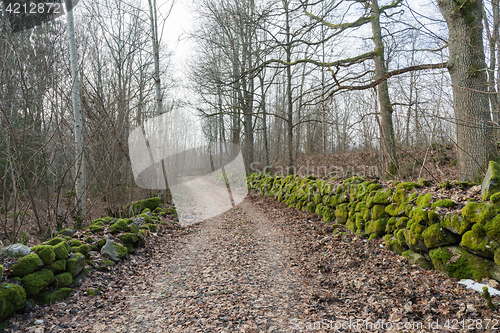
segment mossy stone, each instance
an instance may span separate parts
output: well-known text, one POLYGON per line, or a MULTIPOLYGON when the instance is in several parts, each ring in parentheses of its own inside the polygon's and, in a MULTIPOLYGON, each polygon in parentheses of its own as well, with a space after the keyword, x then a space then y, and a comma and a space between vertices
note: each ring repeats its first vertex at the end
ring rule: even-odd
POLYGON ((57 272, 66 270, 66 261, 65 259, 61 259, 54 262, 54 263, 47 267, 47 269, 51 270, 53 272, 57 272))
POLYGON ((20 286, 13 284, 0 284, 0 320, 4 320, 10 316, 15 312, 24 308, 26 301, 26 293, 24 289, 20 286))
POLYGON ((335 219, 334 215, 332 214, 330 209, 327 207, 325 208, 328 208, 324 210, 323 217, 323 221, 327 223, 333 222, 335 219))
POLYGON ((386 228, 385 231, 386 234, 393 234, 397 229, 396 224, 397 220, 396 217, 391 217, 387 222, 386 228))
POLYGON ((307 206, 307 211, 311 214, 313 214, 315 212, 316 206, 314 203, 310 202, 307 206))
POLYGON ((71 273, 72 277, 74 277, 80 273, 84 267, 85 265, 85 257, 84 255, 80 253, 76 253, 75 255, 67 260, 66 269, 67 272, 71 273))
POLYGON ((54 251, 56 260, 65 259, 68 257, 71 250, 70 246, 65 242, 62 242, 53 246, 54 251))
POLYGON ((29 254, 23 257, 19 258, 17 262, 10 267, 11 272, 10 275, 17 277, 23 277, 33 272, 37 269, 43 265, 43 261, 41 259, 37 254, 33 253, 34 254, 29 254))
POLYGON ((34 272, 23 277, 22 282, 27 296, 35 295, 39 293, 43 289, 48 286, 52 283, 54 279, 54 275, 51 271, 47 269, 42 269, 44 270, 34 272))
POLYGON ((372 220, 366 223, 365 232, 368 234, 375 234, 379 237, 385 235, 385 231, 387 223, 387 219, 380 218, 382 219, 372 220))
POLYGON ((474 279, 480 282, 484 277, 492 278, 496 280, 500 280, 500 268, 492 261, 473 254, 458 246, 451 246, 440 248, 432 249, 429 254, 436 270, 446 273, 450 277, 458 279, 474 279))
POLYGON ((118 221, 110 225, 110 233, 112 234, 116 234, 122 232, 128 232, 130 229, 128 225, 124 219, 119 219, 118 221))
POLYGON ((138 241, 139 239, 137 235, 133 233, 126 233, 120 237, 120 239, 125 246, 126 246, 128 253, 133 253, 135 252, 134 248, 138 247, 138 241))
POLYGON ((393 192, 392 188, 387 188, 385 189, 381 189, 377 191, 373 199, 374 204, 377 204, 386 205, 390 204, 390 198, 392 197, 393 193, 393 192))
POLYGON ((395 191, 392 197, 392 202, 398 205, 408 201, 408 193, 407 191, 403 189, 400 189, 395 191))
POLYGON ((32 251, 36 252, 39 256, 45 265, 49 265, 53 263, 55 259, 55 254, 53 246, 49 245, 37 245, 32 248, 32 251))
POLYGON ((431 205, 431 208, 438 208, 436 207, 447 208, 454 207, 456 204, 456 202, 450 199, 440 199, 442 200, 438 200, 431 205))
POLYGON ((486 174, 483 180, 481 188, 481 192, 482 200, 485 201, 489 199, 491 195, 500 192, 500 165, 494 161, 489 161, 488 168, 486 174))
POLYGON ((394 236, 389 242, 389 244, 387 247, 388 249, 401 255, 404 251, 405 249, 402 247, 401 246, 398 241, 394 236))
POLYGON ((80 253, 87 257, 89 253, 90 249, 90 247, 86 244, 82 244, 79 246, 71 248, 74 253, 80 253))
POLYGON ((396 223, 396 228, 399 229, 404 229, 408 227, 408 222, 411 220, 408 217, 404 216, 403 217, 397 218, 396 223))
POLYGON ((472 225, 472 223, 462 217, 462 216, 454 214, 449 214, 441 221, 441 225, 445 228, 458 235, 462 235, 467 231, 471 229, 472 225))
POLYGON ((407 229, 401 229, 396 232, 395 237, 402 248, 406 250, 408 247, 405 236, 407 229))
POLYGON ((427 252, 428 250, 426 246, 423 238, 422 233, 426 228, 426 227, 418 223, 413 222, 410 227, 406 229, 405 235, 405 239, 407 244, 410 249, 416 252, 423 253, 427 252))
POLYGON ((467 231, 462 237, 461 246, 470 252, 487 258, 494 258, 494 254, 497 249, 500 248, 500 243, 488 237, 487 236, 485 228, 480 224, 475 224, 470 231, 467 231))
POLYGON ((417 196, 416 205, 420 207, 423 207, 428 208, 426 207, 431 207, 431 203, 433 199, 432 195, 431 193, 428 193, 417 196))
POLYGON ((345 225, 347 229, 353 231, 351 232, 355 232, 357 231, 357 227, 354 219, 348 218, 348 219, 345 225))
POLYGON ((417 265, 418 265, 425 269, 433 269, 434 267, 431 261, 427 260, 423 254, 418 253, 411 250, 407 250, 402 253, 402 256, 406 258, 410 264, 417 265))
MULTIPOLYGON (((151 217, 147 214, 141 214, 136 217, 143 218, 146 224, 151 222, 151 217)), ((295 198, 291 197, 290 197, 286 200, 286 204, 289 206, 292 206, 290 205, 295 204, 295 198)))
POLYGON ((347 222, 348 216, 348 209, 347 211, 348 205, 344 203, 345 204, 342 204, 338 205, 335 211, 335 215, 337 219, 337 222, 341 224, 345 224, 347 222))
POLYGON ((95 224, 92 224, 86 228, 88 229, 94 234, 104 231, 104 226, 99 225, 95 224))
POLYGON ((127 209, 131 209, 131 215, 135 215, 140 213, 141 212, 146 208, 148 208, 153 211, 158 207, 161 206, 161 200, 158 196, 153 198, 143 200, 127 205, 127 209))
POLYGON ((418 183, 414 182, 401 182, 403 183, 399 183, 396 188, 396 191, 401 190, 411 191, 415 188, 419 188, 422 186, 418 183))
POLYGON ((361 213, 359 213, 355 215, 355 222, 357 229, 361 229, 364 230, 365 228, 365 220, 363 218, 361 213))
POLYGON ((106 241, 106 239, 102 238, 104 239, 100 239, 97 243, 99 251, 100 251, 103 246, 105 245, 106 241))
POLYGON ((63 238, 59 237, 56 237, 44 243, 45 244, 54 246, 62 242, 63 242, 67 241, 63 238))
POLYGON ((491 203, 484 202, 478 203, 480 202, 468 202, 462 210, 462 217, 468 221, 472 223, 476 223, 487 222, 487 220, 494 218, 497 214, 496 210, 496 206, 491 205, 491 203))
POLYGON ((389 215, 393 217, 397 216, 399 213, 399 205, 394 203, 387 206, 385 206, 385 212, 389 215))
POLYGON ((54 280, 53 283, 54 287, 59 288, 65 287, 71 285, 73 281, 73 277, 72 277, 71 273, 67 272, 63 272, 65 273, 58 274, 54 276, 54 280))
POLYGON ((53 292, 47 291, 43 291, 36 295, 36 300, 44 304, 51 304, 59 301, 68 297, 72 294, 74 290, 70 288, 61 288, 53 292))
POLYGON ((411 211, 411 212, 410 216, 413 222, 424 225, 426 225, 429 220, 428 216, 428 212, 419 207, 416 208, 411 211))
POLYGON ((109 267, 111 267, 115 265, 115 262, 107 259, 102 259, 100 263, 99 264, 99 270, 104 271, 108 271, 109 269, 109 267))
POLYGON ((439 224, 434 224, 429 227, 422 232, 422 237, 424 238, 424 242, 427 248, 429 249, 451 245, 458 244, 460 241, 460 236, 459 236, 444 228, 439 224))
POLYGON ((387 206, 383 205, 375 204, 372 209, 372 212, 371 217, 373 220, 377 220, 385 217, 386 216, 385 207, 387 206))

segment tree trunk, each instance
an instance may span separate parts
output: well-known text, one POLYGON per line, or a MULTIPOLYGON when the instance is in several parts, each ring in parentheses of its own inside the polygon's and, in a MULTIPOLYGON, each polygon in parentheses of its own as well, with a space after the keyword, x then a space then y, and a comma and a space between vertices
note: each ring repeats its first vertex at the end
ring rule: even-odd
POLYGON ((291 33, 288 3, 288 0, 284 0, 283 3, 284 3, 286 19, 286 61, 288 65, 286 66, 287 88, 286 86, 287 108, 287 122, 288 156, 287 166, 288 168, 288 174, 293 174, 293 110, 292 89, 292 85, 291 60, 291 33))
POLYGON ((440 10, 447 23, 449 31, 449 54, 448 69, 452 80, 455 117, 457 125, 457 139, 460 176, 462 180, 474 180, 485 167, 489 160, 494 160, 498 158, 491 121, 487 92, 486 67, 482 36, 483 30, 482 20, 483 6, 482 0, 472 1, 466 1, 461 4, 454 0, 437 0, 440 10))
MULTIPOLYGON (((393 110, 389 95, 387 80, 384 80, 377 86, 380 111, 382 143, 386 159, 386 173, 387 177, 391 177, 397 174, 399 169, 399 165, 396 153, 396 144, 395 140, 392 115, 393 110)), ((377 0, 372 0, 372 20, 373 40, 375 44, 375 54, 374 58, 375 66, 375 79, 377 80, 383 78, 387 74, 387 70, 385 62, 384 49, 380 24, 380 12, 377 0)))
POLYGON ((80 92, 80 82, 78 70, 78 64, 76 43, 74 25, 72 0, 66 0, 65 2, 67 13, 67 23, 69 36, 72 80, 73 82, 72 89, 72 99, 74 115, 74 121, 75 143, 76 147, 75 156, 76 160, 75 167, 75 176, 76 216, 77 228, 82 226, 82 222, 84 218, 85 202, 85 189, 84 166, 83 141, 82 126, 83 126, 82 117, 82 110, 80 92))

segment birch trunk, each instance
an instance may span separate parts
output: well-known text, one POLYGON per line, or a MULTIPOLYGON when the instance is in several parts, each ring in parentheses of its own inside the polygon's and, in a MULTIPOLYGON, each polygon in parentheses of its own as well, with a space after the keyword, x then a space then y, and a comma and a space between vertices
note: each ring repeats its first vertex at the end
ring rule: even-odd
POLYGON ((82 116, 82 111, 80 91, 80 80, 78 70, 78 63, 73 14, 73 6, 71 0, 65 0, 67 19, 68 32, 69 34, 71 70, 73 84, 72 85, 72 99, 74 115, 74 122, 75 144, 76 147, 75 156, 76 161, 75 166, 75 176, 76 216, 77 228, 81 228, 84 217, 85 203, 85 188, 84 165, 83 140, 82 125, 83 127, 82 116))

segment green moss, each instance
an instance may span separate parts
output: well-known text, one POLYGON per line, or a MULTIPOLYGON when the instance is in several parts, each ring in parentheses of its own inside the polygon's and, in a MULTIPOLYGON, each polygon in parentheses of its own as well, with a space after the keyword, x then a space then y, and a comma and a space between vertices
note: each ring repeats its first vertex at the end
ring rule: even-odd
POLYGON ((375 204, 372 209, 372 213, 371 215, 373 220, 375 220, 383 218, 386 216, 385 207, 386 206, 382 205, 375 204))
POLYGON ((482 199, 484 201, 489 200, 490 196, 496 193, 500 192, 500 165, 494 161, 490 161, 488 167, 486 174, 483 180, 481 189, 482 199))
POLYGON ((418 196, 416 201, 416 205, 420 207, 431 207, 431 203, 433 199, 432 195, 431 193, 427 193, 418 196))
POLYGON ((37 253, 45 265, 49 265, 53 263, 55 259, 55 257, 54 248, 50 245, 36 245, 38 246, 34 246, 31 250, 37 253))
POLYGON ((444 208, 448 208, 453 207, 456 205, 455 201, 454 201, 450 199, 441 199, 443 200, 438 200, 431 205, 431 208, 441 207, 444 208))
POLYGON ((75 253, 80 253, 87 257, 89 253, 90 249, 90 247, 86 244, 82 244, 82 245, 75 247, 72 248, 72 251, 75 253))
POLYGON ((465 250, 458 246, 451 246, 431 250, 429 254, 436 270, 446 273, 450 277, 458 279, 473 279, 480 281, 486 277, 492 277, 492 272, 494 269, 493 265, 496 265, 491 261, 475 255, 465 250))
POLYGON ((351 232, 355 232, 357 231, 357 227, 354 219, 349 218, 346 223, 345 225, 347 229, 353 231, 351 232))
POLYGON ((311 202, 311 204, 310 202, 307 206, 307 211, 312 214, 315 212, 316 206, 315 204, 311 202))
MULTIPOLYGON (((481 217, 488 208, 488 203, 469 202, 462 210, 462 217, 466 220, 472 223, 479 223, 482 219, 481 217)), ((492 219, 495 216, 491 216, 492 219)))
POLYGON ((36 300, 44 304, 51 304, 59 301, 68 297, 72 294, 74 290, 70 288, 61 288, 53 292, 47 291, 43 291, 39 293, 36 297, 36 300))
POLYGON ((126 233, 120 237, 120 239, 125 246, 126 246, 128 253, 134 253, 135 251, 134 247, 135 248, 137 247, 139 238, 138 237, 136 234, 132 233, 126 233))
POLYGON ((330 209, 328 207, 324 207, 327 208, 324 210, 323 217, 323 221, 329 223, 334 221, 335 219, 334 215, 332 214, 330 209))
POLYGON ((11 272, 10 276, 22 277, 29 274, 33 272, 41 266, 43 265, 43 261, 41 259, 38 255, 33 253, 20 258, 17 262, 10 267, 11 272))
POLYGON ((354 218, 355 218, 355 222, 356 226, 357 229, 361 229, 364 230, 365 228, 365 221, 361 213, 357 213, 359 214, 356 214, 354 218))
POLYGON ((433 225, 426 229, 422 233, 422 237, 424 238, 424 242, 427 248, 429 249, 451 245, 458 244, 460 240, 460 236, 454 234, 448 230, 444 228, 438 223, 433 225))
POLYGON ((415 252, 411 250, 407 250, 402 253, 402 256, 406 258, 409 262, 409 263, 414 265, 418 265, 425 269, 433 269, 434 267, 431 261, 427 260, 422 254, 415 252))
POLYGON ((94 241, 92 237, 88 236, 87 238, 86 236, 85 242, 89 244, 93 243, 93 241, 94 241))
POLYGON ((408 227, 408 222, 411 220, 408 217, 404 216, 403 217, 397 218, 396 221, 396 228, 399 229, 404 229, 408 227))
POLYGON ((131 215, 135 215, 140 213, 141 212, 146 208, 148 208, 153 211, 158 207, 161 206, 161 199, 158 197, 147 199, 136 202, 131 205, 127 205, 127 209, 131 209, 131 215))
POLYGON ((385 212, 391 216, 395 217, 396 216, 399 214, 399 206, 396 204, 391 204, 385 207, 385 212))
POLYGON ((104 245, 105 245, 106 241, 106 239, 102 238, 104 239, 100 239, 97 243, 98 247, 99 252, 104 245))
POLYGON ((386 205, 390 204, 390 198, 392 197, 393 193, 393 192, 392 188, 387 188, 385 189, 381 189, 377 191, 375 195, 373 200, 375 205, 376 204, 386 205))
POLYGON ((125 258, 128 252, 127 248, 115 242, 113 246, 117 249, 118 253, 118 257, 122 260, 125 258))
POLYGON ((93 224, 89 226, 86 228, 89 230, 94 234, 97 233, 104 231, 104 226, 93 224))
POLYGON ((44 243, 45 244, 54 246, 62 242, 65 242, 65 239, 60 237, 56 237, 44 243))
POLYGON ((52 283, 54 279, 54 275, 51 271, 47 269, 43 269, 43 270, 32 273, 24 276, 22 280, 23 286, 26 292, 27 296, 35 295, 41 291, 44 288, 48 286, 52 283))
POLYGON ((403 189, 400 189, 395 191, 392 197, 392 202, 398 204, 409 201, 408 200, 407 191, 403 189))
POLYGON ((467 231, 471 229, 472 225, 472 223, 461 217, 463 216, 453 214, 449 214, 441 221, 441 225, 445 228, 458 235, 462 235, 467 231))
POLYGON ((128 232, 130 229, 128 225, 124 219, 119 219, 119 220, 110 226, 110 233, 112 234, 116 234, 122 232, 128 232))
POLYGON ((390 240, 394 238, 394 235, 392 234, 387 234, 382 238, 384 239, 384 243, 386 248, 389 248, 390 242, 390 240))
POLYGON ((427 212, 428 214, 429 222, 428 220, 428 225, 432 225, 438 223, 439 223, 440 219, 440 215, 435 212, 437 211, 433 210, 431 210, 427 212))
POLYGON ((97 289, 87 289, 86 293, 87 293, 88 296, 93 297, 98 296, 101 292, 99 288, 95 288, 97 289))
POLYGON ((410 249, 416 252, 423 253, 427 252, 428 250, 426 246, 423 238, 422 233, 426 228, 422 225, 418 223, 412 223, 408 229, 406 229, 405 235, 405 239, 407 244, 410 249))
POLYGON ((54 262, 54 263, 47 267, 47 269, 51 270, 53 272, 64 271, 66 268, 66 261, 65 259, 61 259, 54 262))
POLYGON ((66 272, 54 276, 54 280, 53 283, 54 287, 59 288, 65 287, 71 285, 73 281, 73 278, 71 274, 72 273, 66 272))
POLYGON ((428 216, 428 212, 419 207, 416 208, 411 211, 411 212, 410 216, 413 222, 424 225, 426 225, 429 220, 428 216))
POLYGON ((382 219, 372 220, 366 223, 365 232, 368 234, 374 234, 380 237, 380 236, 384 236, 387 223, 387 219, 380 218, 382 219))
POLYGON ((335 211, 335 215, 338 223, 344 224, 347 222, 348 216, 348 209, 347 211, 348 205, 344 203, 345 204, 342 204, 338 205, 335 211))
POLYGON ((500 244, 496 241, 487 237, 486 228, 479 224, 475 224, 470 231, 467 231, 462 237, 462 241, 461 243, 462 247, 471 252, 480 256, 490 258, 494 258, 495 251, 500 248, 500 244))
POLYGON ((497 193, 496 193, 492 195, 491 194, 490 201, 495 204, 500 204, 500 192, 499 192, 497 193))
POLYGON ((85 256, 80 253, 76 253, 75 256, 67 260, 66 271, 70 273, 71 273, 72 277, 74 277, 80 273, 84 267, 85 265, 85 256))
POLYGON ((4 320, 10 316, 16 311, 23 309, 25 305, 26 301, 26 294, 25 290, 21 287, 17 285, 13 284, 0 284, 0 320, 4 320))
POLYGON ((70 246, 65 242, 61 242, 53 247, 55 255, 55 258, 56 260, 65 259, 68 257, 71 250, 70 246))
POLYGON ((396 224, 397 220, 396 217, 391 217, 387 222, 386 228, 385 231, 386 234, 393 234, 397 229, 396 224))
POLYGON ((113 261, 105 259, 102 259, 100 263, 99 264, 99 270, 104 271, 108 271, 110 266, 111 267, 115 265, 115 263, 113 261))
POLYGON ((396 238, 392 238, 389 243, 388 249, 392 251, 396 252, 401 255, 404 251, 404 248, 402 247, 401 246, 396 238))
POLYGON ((421 185, 415 182, 403 182, 399 184, 398 184, 396 188, 396 191, 401 190, 403 189, 407 191, 411 191, 415 188, 420 188, 421 186, 421 185))
POLYGON ((401 229, 396 232, 395 237, 399 244, 401 248, 406 249, 404 250, 408 249, 408 247, 405 236, 407 229, 401 229))

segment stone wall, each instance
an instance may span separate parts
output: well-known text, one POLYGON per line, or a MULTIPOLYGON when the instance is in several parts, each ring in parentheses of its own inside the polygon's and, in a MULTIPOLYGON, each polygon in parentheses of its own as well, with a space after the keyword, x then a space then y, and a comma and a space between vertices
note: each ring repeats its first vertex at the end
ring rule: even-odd
POLYGON ((319 215, 325 223, 329 223, 335 226, 341 225, 361 236, 369 239, 383 238, 387 248, 404 256, 413 264, 417 264, 427 269, 436 269, 458 279, 469 278, 480 280, 487 277, 500 282, 500 195, 492 195, 488 201, 476 202, 468 201, 461 207, 453 200, 445 198, 436 198, 434 194, 416 190, 427 186, 426 182, 416 183, 412 182, 394 183, 394 187, 384 187, 376 181, 367 181, 358 177, 347 179, 341 183, 319 180, 312 176, 304 178, 295 175, 283 177, 259 173, 248 175, 249 190, 254 190, 265 196, 270 196, 291 207, 319 215))

